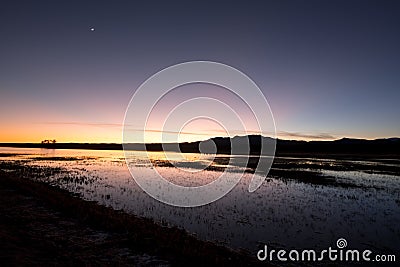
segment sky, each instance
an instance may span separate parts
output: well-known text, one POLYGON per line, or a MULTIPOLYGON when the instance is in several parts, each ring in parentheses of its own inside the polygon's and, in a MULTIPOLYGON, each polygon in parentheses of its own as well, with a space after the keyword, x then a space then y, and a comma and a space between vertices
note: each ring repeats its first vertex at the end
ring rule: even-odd
MULTIPOLYGON (((55 139, 59 142, 92 142, 121 143, 125 111, 131 98, 139 86, 151 76, 164 68, 187 61, 202 60, 218 62, 234 67, 249 76, 259 87, 268 101, 275 120, 277 136, 285 139, 328 140, 346 137, 371 139, 400 136, 400 85, 400 1, 150 1, 2 1, 0 11, 0 142, 39 142, 44 139, 55 139)), ((213 122, 193 123, 185 128, 181 141, 203 139, 220 134, 222 128, 213 122)), ((209 94, 217 89, 212 85, 188 86, 179 95, 192 96, 209 94)), ((166 98, 164 107, 172 105, 166 98)))

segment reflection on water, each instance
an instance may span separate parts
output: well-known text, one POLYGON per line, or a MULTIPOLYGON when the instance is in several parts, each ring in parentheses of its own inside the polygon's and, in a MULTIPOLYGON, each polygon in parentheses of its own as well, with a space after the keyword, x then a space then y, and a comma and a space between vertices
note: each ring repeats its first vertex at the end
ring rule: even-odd
MULTIPOLYGON (((205 206, 194 208, 181 208, 168 206, 151 198, 140 189, 130 175, 122 151, 68 150, 22 149, 0 148, 0 161, 20 161, 29 166, 43 166, 60 168, 65 171, 55 172, 41 179, 61 187, 80 194, 83 198, 97 201, 101 204, 124 210, 139 216, 149 217, 167 225, 175 225, 181 227, 203 239, 219 242, 235 248, 243 248, 254 254, 263 243, 276 248, 325 248, 332 245, 338 238, 342 237, 347 239, 351 247, 386 252, 397 251, 400 243, 400 174, 398 161, 367 161, 369 162, 289 158, 277 158, 269 176, 258 190, 252 193, 248 193, 248 185, 252 176, 251 165, 242 164, 243 159, 239 156, 229 164, 241 170, 246 170, 241 182, 229 193, 220 200, 205 206)), ((146 151, 143 155, 131 160, 127 164, 134 164, 151 181, 153 173, 150 168, 155 168, 164 176, 174 183, 189 186, 203 185, 217 179, 229 161, 225 155, 214 158, 209 155, 192 154, 178 155, 168 154, 172 164, 165 161, 164 152, 148 152, 154 165, 145 162, 146 151)))

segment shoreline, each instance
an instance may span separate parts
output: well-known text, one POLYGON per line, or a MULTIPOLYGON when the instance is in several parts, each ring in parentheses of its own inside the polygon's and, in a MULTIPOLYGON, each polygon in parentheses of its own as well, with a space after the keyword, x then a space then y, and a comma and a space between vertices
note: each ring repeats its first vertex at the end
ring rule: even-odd
POLYGON ((53 264, 54 253, 57 265, 84 264, 94 264, 107 265, 111 264, 124 265, 141 264, 145 266, 163 265, 168 266, 225 266, 234 264, 238 266, 256 266, 262 264, 244 251, 235 251, 211 242, 202 241, 191 235, 182 229, 162 226, 149 219, 141 218, 103 206, 92 201, 86 201, 62 189, 40 182, 12 175, 11 173, 0 170, 0 189, 2 193, 1 212, 3 229, 1 233, 3 243, 0 257, 3 263, 31 265, 53 264), (102 233, 110 237, 102 241, 94 240, 82 233, 86 228, 97 233, 102 233), (35 233, 30 225, 39 223, 42 233, 35 233), (116 255, 108 253, 104 254, 104 251, 125 251, 116 255), (51 226, 40 225, 43 220, 51 226), (55 234, 58 238, 47 238, 55 234), (76 229, 72 233, 67 229, 76 229), (147 260, 148 265, 141 262, 147 260), (75 239, 81 241, 70 241, 75 239))
MULTIPOLYGON (((274 157, 289 157, 308 158, 331 159, 358 160, 380 159, 385 160, 400 160, 400 145, 396 144, 392 146, 386 144, 379 150, 376 149, 377 144, 372 144, 370 149, 367 145, 354 144, 346 145, 342 145, 337 149, 335 148, 336 144, 332 143, 328 145, 316 146, 315 144, 311 144, 307 147, 304 146, 303 141, 295 144, 277 144, 277 146, 274 157)), ((122 144, 106 144, 84 143, 60 143, 47 145, 38 143, 0 143, 0 148, 31 148, 55 150, 71 149, 72 150, 87 150, 124 151, 122 144)), ((159 152, 164 151, 160 144, 149 144, 143 149, 132 149, 136 151, 159 152)), ((184 144, 182 144, 180 153, 201 153, 192 147, 188 148, 184 144)), ((216 155, 230 155, 225 148, 220 151, 217 151, 216 155)), ((258 156, 257 152, 251 152, 249 156, 258 156)), ((195 142, 191 146, 196 147, 195 142)), ((138 145, 142 148, 143 148, 143 145, 138 145)))

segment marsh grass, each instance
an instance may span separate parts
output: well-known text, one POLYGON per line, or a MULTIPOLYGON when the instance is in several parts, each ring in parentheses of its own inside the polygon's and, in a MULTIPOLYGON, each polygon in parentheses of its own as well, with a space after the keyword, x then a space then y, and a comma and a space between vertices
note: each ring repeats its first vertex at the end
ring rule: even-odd
POLYGON ((27 179, 39 175, 46 175, 61 170, 57 168, 38 168, 3 162, 1 167, 0 174, 1 183, 7 184, 15 190, 38 199, 50 208, 68 218, 72 218, 82 224, 108 232, 116 233, 123 237, 116 243, 121 243, 135 251, 152 254, 167 260, 173 265, 182 266, 226 266, 230 265, 241 266, 252 266, 260 264, 245 251, 235 251, 214 243, 199 240, 182 229, 174 227, 167 227, 159 224, 150 219, 138 217, 108 207, 102 206, 92 201, 86 201, 67 191, 43 182, 27 179), (4 167, 16 170, 12 173, 3 171, 4 167))

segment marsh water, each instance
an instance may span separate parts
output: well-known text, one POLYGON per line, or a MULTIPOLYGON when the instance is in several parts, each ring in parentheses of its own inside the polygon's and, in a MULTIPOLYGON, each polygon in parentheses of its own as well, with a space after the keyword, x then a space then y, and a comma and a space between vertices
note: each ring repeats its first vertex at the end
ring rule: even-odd
MULTIPOLYGON (((42 171, 42 175, 32 175, 31 179, 37 179, 68 190, 85 199, 90 200, 143 217, 151 218, 164 225, 180 227, 201 239, 223 244, 235 249, 243 249, 254 255, 265 244, 272 248, 295 249, 312 249, 320 250, 335 246, 337 238, 346 238, 349 248, 368 249, 378 253, 397 253, 400 246, 400 165, 398 160, 390 160, 376 159, 364 161, 306 158, 275 158, 272 170, 259 189, 252 193, 248 192, 248 185, 253 173, 246 171, 238 185, 224 197, 208 205, 192 208, 183 208, 170 206, 153 199, 138 186, 128 170, 123 151, 79 150, 28 149, 16 148, 0 148, 0 161, 16 164, 42 171)), ((168 165, 163 152, 148 152, 153 164, 145 164, 140 156, 127 162, 143 172, 151 181, 153 168, 173 182, 182 185, 193 186, 205 184, 218 178, 224 166, 226 155, 218 155, 217 160, 206 155, 194 154, 177 155, 175 161, 181 168, 168 165), (215 168, 200 169, 208 165, 215 168)), ((246 167, 236 165, 237 169, 246 167)))

